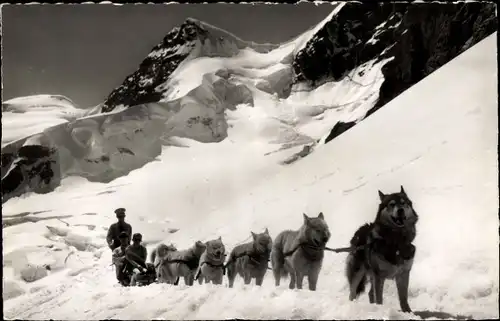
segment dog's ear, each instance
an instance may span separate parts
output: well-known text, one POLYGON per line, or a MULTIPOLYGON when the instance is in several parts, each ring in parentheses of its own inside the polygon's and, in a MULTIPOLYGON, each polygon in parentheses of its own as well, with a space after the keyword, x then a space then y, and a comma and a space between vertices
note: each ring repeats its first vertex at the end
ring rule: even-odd
POLYGON ((401 188, 400 193, 404 195, 406 195, 406 193, 402 185, 401 184, 401 188))
POLYGON ((220 241, 222 241, 222 239, 220 235, 218 239, 220 241))
POLYGON ((304 213, 303 212, 304 222, 306 225, 309 221, 309 217, 304 213))
POLYGON ((323 212, 320 212, 318 216, 318 218, 323 219, 324 219, 324 215, 323 212))
POLYGON ((264 232, 265 234, 269 235, 269 232, 267 226, 264 232))
POLYGON ((256 240, 257 236, 254 232, 251 232, 251 233, 253 240, 256 240))
POLYGON ((381 201, 383 201, 385 197, 385 193, 384 195, 379 189, 378 193, 381 201))

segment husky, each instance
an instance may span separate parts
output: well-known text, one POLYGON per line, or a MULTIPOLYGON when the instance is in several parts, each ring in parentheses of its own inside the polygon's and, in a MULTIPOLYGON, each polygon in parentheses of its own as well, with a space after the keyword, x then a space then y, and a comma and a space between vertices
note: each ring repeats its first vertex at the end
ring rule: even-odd
POLYGON ((349 299, 354 301, 365 289, 365 285, 368 277, 371 283, 371 288, 368 294, 370 303, 383 304, 383 287, 386 279, 395 279, 400 305, 403 312, 412 312, 408 303, 408 293, 409 277, 412 266, 416 248, 412 243, 416 235, 416 224, 419 217, 413 208, 412 203, 402 185, 400 192, 386 195, 378 191, 381 202, 374 222, 361 226, 355 233, 350 242, 353 250, 346 259, 346 275, 350 289, 349 299))
POLYGON ((257 286, 261 286, 268 268, 268 264, 272 247, 272 239, 267 228, 266 228, 264 232, 258 234, 251 232, 253 240, 251 242, 242 244, 235 247, 231 252, 227 263, 226 263, 229 286, 231 288, 233 287, 236 276, 239 275, 244 278, 244 284, 250 284, 252 279, 255 278, 255 282, 257 286))
POLYGON ((168 283, 171 278, 165 264, 162 264, 166 257, 169 252, 174 252, 178 249, 172 244, 167 245, 162 243, 157 246, 150 254, 150 261, 154 266, 156 274, 157 280, 160 283, 168 283))
POLYGON ((203 242, 197 241, 191 248, 180 251, 168 251, 161 261, 158 268, 161 270, 161 275, 163 282, 171 284, 177 285, 180 277, 183 277, 186 285, 193 286, 195 273, 198 267, 200 258, 202 254, 205 250, 206 246, 203 242))
POLYGON ((272 268, 275 280, 275 285, 279 287, 281 278, 289 274, 290 278, 289 288, 292 289, 302 289, 303 282, 303 278, 307 276, 310 291, 315 291, 317 285, 319 273, 321 269, 324 255, 324 248, 331 235, 327 224, 322 213, 315 218, 309 217, 303 213, 304 223, 298 231, 286 230, 277 235, 272 247, 271 258, 272 268))
POLYGON ((206 284, 210 282, 217 285, 221 285, 223 280, 223 276, 225 272, 225 268, 224 264, 225 258, 225 247, 222 241, 221 236, 217 239, 205 242, 206 248, 202 255, 201 254, 200 262, 195 278, 198 280, 199 284, 202 284, 204 279, 206 284))

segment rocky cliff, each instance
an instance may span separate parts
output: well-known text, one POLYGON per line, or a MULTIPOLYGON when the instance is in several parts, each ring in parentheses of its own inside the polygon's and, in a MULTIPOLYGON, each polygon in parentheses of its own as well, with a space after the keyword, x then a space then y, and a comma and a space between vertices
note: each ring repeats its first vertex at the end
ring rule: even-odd
MULTIPOLYGON (((305 82, 314 87, 327 81, 339 80, 356 67, 366 62, 374 59, 378 60, 393 57, 382 69, 384 81, 380 89, 378 101, 366 115, 368 116, 407 89, 461 53, 497 30, 496 4, 484 2, 452 3, 365 3, 346 3, 337 15, 323 26, 307 44, 303 50, 298 53, 293 62, 294 78, 295 83, 305 82)), ((335 136, 339 135, 339 126, 335 126, 335 136)))

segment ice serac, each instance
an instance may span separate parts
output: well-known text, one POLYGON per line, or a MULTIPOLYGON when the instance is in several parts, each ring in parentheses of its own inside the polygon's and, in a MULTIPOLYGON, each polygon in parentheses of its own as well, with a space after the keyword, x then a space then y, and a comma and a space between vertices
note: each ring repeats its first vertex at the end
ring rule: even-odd
POLYGON ((337 14, 316 33, 296 56, 293 62, 295 84, 304 84, 313 88, 325 82, 342 80, 351 71, 368 61, 377 61, 392 57, 382 68, 381 73, 384 79, 379 91, 378 98, 375 104, 366 114, 369 115, 474 44, 480 41, 497 30, 496 4, 483 2, 439 3, 364 3, 346 3, 337 14))
POLYGON ((260 52, 266 52, 276 47, 276 45, 268 44, 259 44, 244 41, 224 30, 189 17, 180 27, 176 27, 165 36, 162 42, 155 46, 150 53, 142 62, 137 70, 126 78, 122 85, 112 91, 101 108, 102 112, 110 112, 120 105, 126 107, 160 101, 165 93, 170 89, 166 84, 171 74, 182 64, 190 60, 200 57, 229 57, 237 54, 239 50, 248 47, 260 52))
POLYGON ((61 176, 57 151, 55 148, 32 144, 29 143, 19 148, 16 153, 2 153, 2 176, 1 183, 2 187, 1 191, 2 203, 13 197, 21 195, 26 192, 45 193, 51 192, 60 184, 61 176))

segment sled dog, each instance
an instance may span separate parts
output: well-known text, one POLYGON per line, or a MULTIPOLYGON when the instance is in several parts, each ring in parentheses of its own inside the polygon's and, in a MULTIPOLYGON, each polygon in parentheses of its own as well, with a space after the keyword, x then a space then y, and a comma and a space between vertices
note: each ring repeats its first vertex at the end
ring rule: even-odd
POLYGON ((193 246, 188 249, 180 251, 168 251, 161 263, 162 277, 168 284, 177 284, 180 277, 183 277, 186 285, 192 286, 194 281, 195 274, 199 264, 200 257, 205 250, 206 246, 203 242, 197 241, 193 246))
POLYGON ((228 261, 226 265, 227 269, 227 274, 230 288, 233 287, 236 276, 239 275, 243 278, 245 284, 250 284, 253 277, 254 278, 257 286, 261 286, 265 275, 267 271, 272 245, 272 239, 269 234, 267 227, 264 232, 258 234, 251 232, 253 241, 236 246, 231 252, 228 261))
POLYGON ((168 270, 163 262, 169 252, 174 252, 178 250, 173 244, 167 245, 162 243, 157 246, 150 254, 150 261, 154 266, 156 274, 157 281, 160 283, 167 283, 173 278, 169 274, 168 270))
POLYGON ((383 304, 383 287, 386 279, 395 279, 401 309, 405 312, 412 312, 408 303, 408 293, 409 277, 412 266, 416 248, 412 243, 416 235, 416 224, 419 217, 413 208, 412 203, 402 185, 400 192, 386 195, 379 191, 380 203, 376 217, 373 223, 363 225, 355 233, 350 242, 354 250, 349 254, 346 260, 346 275, 350 289, 349 299, 354 301, 365 289, 365 283, 369 277, 371 288, 368 294, 370 303, 383 304))
POLYGON ((211 240, 205 243, 206 248, 202 255, 201 254, 200 262, 195 278, 199 280, 199 284, 203 284, 203 279, 207 283, 211 282, 214 284, 221 285, 223 280, 223 276, 225 271, 224 260, 225 262, 225 247, 222 241, 221 237, 217 238, 219 239, 211 240))
POLYGON ((286 230, 278 235, 273 243, 271 255, 271 262, 276 286, 280 286, 280 278, 289 274, 290 278, 289 289, 297 288, 302 290, 303 278, 307 276, 310 291, 315 291, 317 285, 319 273, 321 269, 324 255, 324 248, 331 235, 323 213, 319 213, 318 217, 312 218, 303 213, 304 222, 298 231, 286 230))

